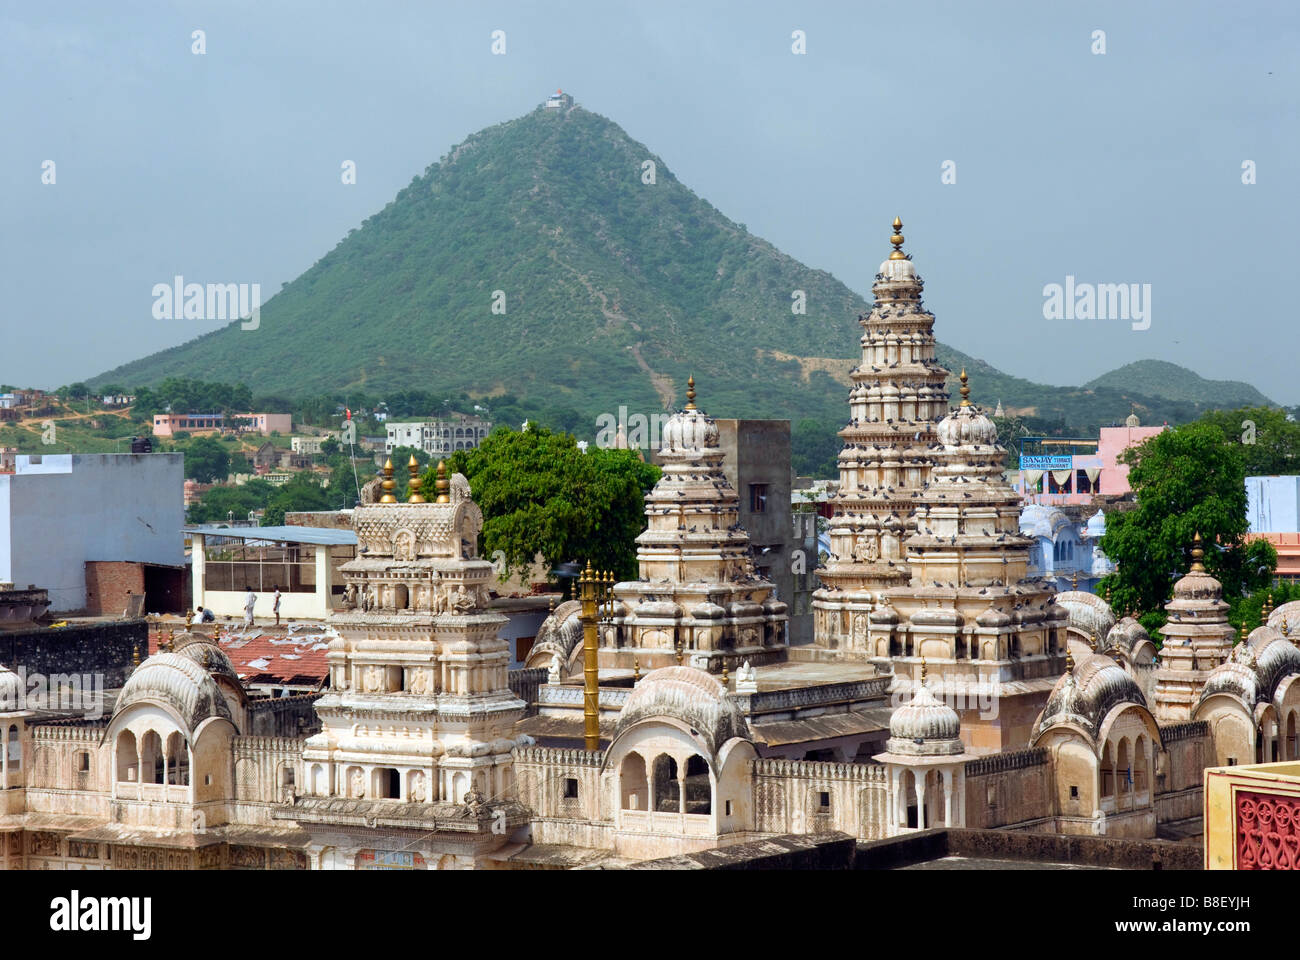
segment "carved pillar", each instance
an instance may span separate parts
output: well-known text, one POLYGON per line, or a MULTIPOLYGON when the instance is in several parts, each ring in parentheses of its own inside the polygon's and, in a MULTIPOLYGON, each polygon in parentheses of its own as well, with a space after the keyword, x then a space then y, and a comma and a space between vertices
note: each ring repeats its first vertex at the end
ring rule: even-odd
POLYGON ((922 830, 926 829, 925 795, 928 777, 928 772, 922 768, 919 776, 914 774, 916 786, 915 791, 917 799, 918 809, 918 829, 922 830))
POLYGON ((941 770, 945 807, 945 817, 944 826, 949 827, 957 826, 954 822, 953 770, 951 767, 941 770))

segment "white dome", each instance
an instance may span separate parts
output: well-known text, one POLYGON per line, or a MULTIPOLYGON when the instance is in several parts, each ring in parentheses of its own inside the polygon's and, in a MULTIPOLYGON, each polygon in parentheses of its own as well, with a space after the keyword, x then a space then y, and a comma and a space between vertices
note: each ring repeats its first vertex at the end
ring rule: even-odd
POLYGON ((672 416, 662 428, 662 448, 667 451, 699 450, 718 447, 719 434, 716 422, 697 409, 680 411, 672 416))
POLYGON ((0 713, 17 712, 24 699, 24 690, 21 678, 14 672, 0 665, 0 713))
POLYGON ((912 261, 905 259, 887 259, 880 266, 879 273, 884 279, 896 281, 905 280, 916 280, 916 274, 912 261))
POLYGON ((952 755, 961 753, 964 748, 960 740, 960 719, 955 711, 930 693, 923 681, 911 700, 894 711, 890 719, 890 739, 886 744, 886 750, 893 754, 928 755, 952 755))
POLYGON ((992 446, 996 444, 998 438, 996 426, 991 419, 981 413, 973 406, 963 406, 939 422, 936 429, 938 440, 947 446, 970 445, 992 446))

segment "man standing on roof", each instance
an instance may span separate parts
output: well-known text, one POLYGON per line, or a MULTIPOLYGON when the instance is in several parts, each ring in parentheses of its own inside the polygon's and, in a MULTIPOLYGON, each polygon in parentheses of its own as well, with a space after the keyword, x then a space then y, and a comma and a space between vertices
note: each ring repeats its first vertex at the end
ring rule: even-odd
POLYGON ((244 626, 245 631, 253 627, 253 621, 254 609, 256 601, 256 595, 250 585, 246 587, 247 591, 244 608, 245 614, 243 627, 244 626))
POLYGON ((280 623, 281 590, 276 584, 274 587, 274 598, 273 609, 277 628, 279 627, 280 623))

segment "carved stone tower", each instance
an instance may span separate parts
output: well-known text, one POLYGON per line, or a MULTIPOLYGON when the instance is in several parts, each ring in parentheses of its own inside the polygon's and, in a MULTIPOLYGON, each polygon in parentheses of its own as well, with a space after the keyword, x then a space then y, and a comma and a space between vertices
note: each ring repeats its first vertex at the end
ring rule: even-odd
POLYGON ((901 221, 894 219, 893 249, 872 284, 875 303, 870 315, 858 318, 863 328, 861 365, 852 372, 851 422, 839 432, 846 444, 839 455, 840 488, 832 503, 830 558, 818 572, 823 587, 814 593, 814 645, 852 657, 853 617, 870 612, 885 590, 910 582, 902 545, 915 528, 910 517, 916 495, 928 481, 935 424, 947 412, 946 371, 935 360, 934 318, 921 304, 923 281, 902 249, 901 221))

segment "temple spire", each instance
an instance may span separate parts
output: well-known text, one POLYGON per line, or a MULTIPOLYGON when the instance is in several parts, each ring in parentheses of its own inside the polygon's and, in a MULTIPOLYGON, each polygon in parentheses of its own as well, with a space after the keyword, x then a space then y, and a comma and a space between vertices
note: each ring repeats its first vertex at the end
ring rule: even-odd
POLYGON ((959 377, 961 383, 960 394, 962 398, 959 406, 966 407, 972 406, 969 400, 970 389, 968 385, 968 378, 964 366, 959 377))
POLYGON ((1191 553, 1193 562, 1190 569, 1191 572, 1205 572, 1205 568, 1202 562, 1204 553, 1201 536, 1198 530, 1194 536, 1192 552, 1191 553))
POLYGON ((692 374, 688 379, 687 402, 684 409, 690 411, 696 409, 695 400, 696 395, 695 388, 695 382, 692 374))

